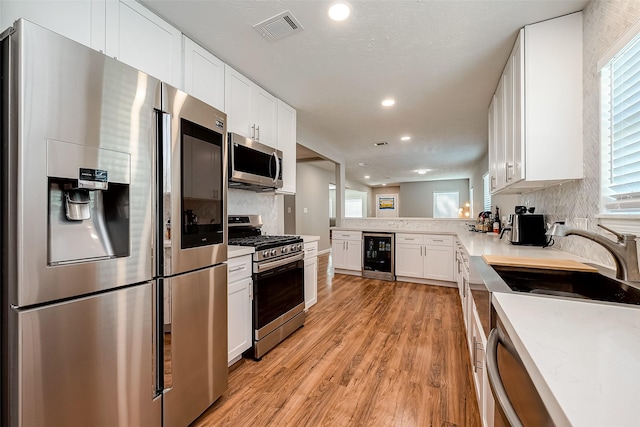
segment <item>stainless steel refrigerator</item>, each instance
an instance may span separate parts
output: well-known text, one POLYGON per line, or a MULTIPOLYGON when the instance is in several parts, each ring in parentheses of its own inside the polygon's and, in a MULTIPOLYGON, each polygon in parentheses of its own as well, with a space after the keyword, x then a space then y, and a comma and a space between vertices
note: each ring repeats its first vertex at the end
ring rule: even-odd
POLYGON ((192 421, 227 388, 226 346, 226 216, 226 115, 143 73, 27 21, 20 20, 0 36, 0 128, 1 268, 1 420, 3 426, 182 426, 192 421), (184 167, 199 166, 201 161, 217 173, 202 176, 184 167))

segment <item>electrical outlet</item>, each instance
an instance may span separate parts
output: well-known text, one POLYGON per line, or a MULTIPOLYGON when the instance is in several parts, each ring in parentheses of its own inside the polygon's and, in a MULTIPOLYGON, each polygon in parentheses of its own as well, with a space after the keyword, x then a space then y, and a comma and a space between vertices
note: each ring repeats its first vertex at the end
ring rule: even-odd
POLYGON ((290 213, 288 214, 292 213, 292 208, 291 207, 287 207, 287 213, 290 213))
POLYGON ((308 208, 304 207, 306 208, 303 208, 303 213, 307 214, 308 212, 308 208))
POLYGON ((586 230, 587 230, 587 218, 575 218, 574 221, 574 225, 577 229, 586 230))

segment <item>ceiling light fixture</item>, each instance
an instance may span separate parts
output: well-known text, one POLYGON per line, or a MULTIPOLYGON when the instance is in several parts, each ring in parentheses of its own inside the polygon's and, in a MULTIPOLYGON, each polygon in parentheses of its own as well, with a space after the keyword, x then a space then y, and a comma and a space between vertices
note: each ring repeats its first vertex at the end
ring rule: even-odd
POLYGON ((388 98, 390 99, 386 99, 381 102, 382 106, 389 107, 394 105, 395 104, 395 100, 388 98))
POLYGON ((407 141, 411 139, 411 137, 409 136, 405 136, 401 137, 401 140, 403 141, 407 141))
POLYGON ((422 170, 417 170, 415 171, 419 174, 426 174, 427 170, 421 169, 422 170))
POLYGON ((365 175, 364 177, 365 179, 369 179, 371 177, 369 175, 365 175))
POLYGON ((328 14, 329 18, 335 21, 343 21, 347 19, 350 15, 351 11, 351 6, 347 3, 342 1, 338 1, 333 3, 328 10, 328 14))

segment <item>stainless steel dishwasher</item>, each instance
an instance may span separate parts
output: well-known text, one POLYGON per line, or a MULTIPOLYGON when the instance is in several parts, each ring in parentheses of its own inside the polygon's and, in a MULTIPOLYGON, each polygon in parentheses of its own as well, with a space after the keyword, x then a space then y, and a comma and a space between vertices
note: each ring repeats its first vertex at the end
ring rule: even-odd
POLYGON ((395 238, 395 233, 369 232, 363 232, 362 277, 392 281, 395 280, 395 258, 394 254, 395 238))

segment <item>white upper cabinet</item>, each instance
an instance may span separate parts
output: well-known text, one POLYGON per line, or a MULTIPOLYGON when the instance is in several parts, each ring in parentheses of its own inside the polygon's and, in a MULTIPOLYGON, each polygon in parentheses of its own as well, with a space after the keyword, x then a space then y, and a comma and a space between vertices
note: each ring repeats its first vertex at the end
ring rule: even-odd
POLYGON ((131 0, 122 0, 118 2, 112 1, 106 1, 106 54, 172 85, 182 90, 182 35, 180 31, 166 22, 138 3, 131 0))
POLYGON ((296 193, 296 121, 297 115, 296 110, 291 107, 282 101, 278 99, 277 124, 278 135, 277 133, 278 149, 282 151, 283 175, 283 186, 280 192, 291 194, 296 193))
POLYGON ((48 1, 0 1, 0 32, 13 25, 14 21, 20 18, 26 19, 75 41, 99 51, 105 51, 105 0, 75 1, 59 2, 48 1))
POLYGON ((183 35, 184 65, 184 88, 186 92, 193 96, 222 111, 225 111, 225 103, 224 88, 225 82, 224 71, 224 63, 192 40, 183 35))
POLYGON ((225 111, 229 117, 228 124, 228 130, 255 140, 263 144, 277 148, 277 118, 278 110, 276 98, 228 65, 225 68, 225 111))
POLYGON ((583 177, 582 90, 582 13, 573 14, 526 26, 520 32, 504 70, 489 110, 489 164, 492 192, 517 193, 538 189, 583 177))

